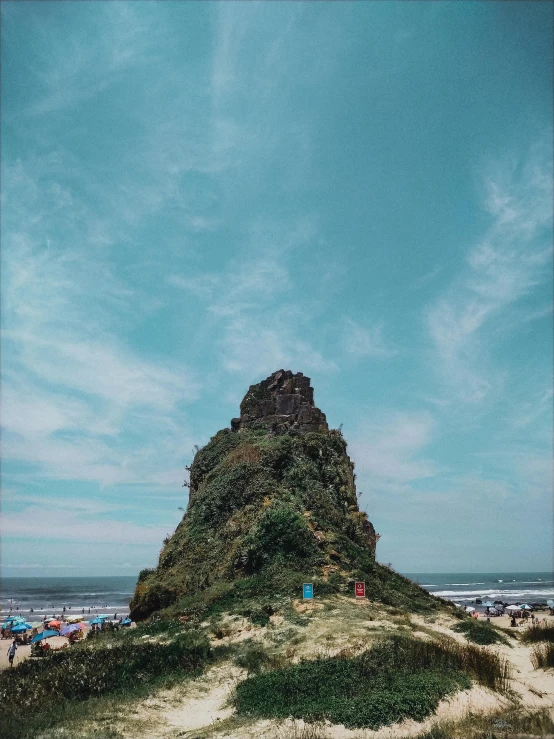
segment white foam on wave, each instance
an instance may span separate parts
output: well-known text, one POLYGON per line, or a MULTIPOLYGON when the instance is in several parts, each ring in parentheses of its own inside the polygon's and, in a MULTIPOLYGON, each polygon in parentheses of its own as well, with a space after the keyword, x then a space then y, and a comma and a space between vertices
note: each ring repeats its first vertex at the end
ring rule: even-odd
POLYGON ((483 596, 489 598, 493 598, 497 596, 516 598, 532 596, 548 598, 554 596, 554 589, 536 590, 518 589, 510 590, 478 590, 460 591, 454 590, 434 591, 433 594, 440 597, 455 596, 459 598, 466 598, 479 597, 483 596))

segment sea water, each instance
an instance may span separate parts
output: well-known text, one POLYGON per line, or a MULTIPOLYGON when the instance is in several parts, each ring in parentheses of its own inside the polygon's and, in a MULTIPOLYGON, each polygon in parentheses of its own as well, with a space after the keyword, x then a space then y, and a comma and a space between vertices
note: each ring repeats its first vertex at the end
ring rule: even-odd
POLYGON ((127 611, 137 580, 136 576, 108 576, 104 577, 6 577, 1 579, 1 595, 0 600, 2 613, 21 611, 26 613, 32 609, 36 612, 60 613, 64 607, 74 612, 91 609, 122 612, 127 611))
POLYGON ((463 604, 471 603, 478 599, 485 601, 493 601, 498 600, 509 603, 544 603, 549 599, 554 599, 554 572, 509 572, 507 573, 403 573, 407 577, 420 585, 434 595, 463 604))
MULTIPOLYGON (((60 613, 64 607, 74 612, 91 609, 122 613, 126 611, 132 597, 137 578, 133 576, 114 576, 110 577, 29 577, 25 578, 9 577, 1 579, 1 601, 2 613, 21 611, 60 613)), ((513 573, 402 573, 435 595, 464 604, 474 602, 477 598, 487 601, 501 600, 508 603, 525 602, 545 603, 549 599, 554 599, 554 574, 550 572, 537 572, 513 573)))

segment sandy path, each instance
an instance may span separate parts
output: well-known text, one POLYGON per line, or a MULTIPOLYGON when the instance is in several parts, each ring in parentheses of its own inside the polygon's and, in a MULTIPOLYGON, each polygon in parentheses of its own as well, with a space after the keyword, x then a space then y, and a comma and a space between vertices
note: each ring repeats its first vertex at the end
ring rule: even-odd
POLYGON ((226 704, 236 684, 246 676, 246 672, 229 664, 212 667, 206 674, 197 679, 171 691, 161 691, 136 706, 133 719, 138 721, 141 728, 130 733, 123 728, 125 739, 159 739, 180 735, 207 727, 230 717, 234 709, 226 704))

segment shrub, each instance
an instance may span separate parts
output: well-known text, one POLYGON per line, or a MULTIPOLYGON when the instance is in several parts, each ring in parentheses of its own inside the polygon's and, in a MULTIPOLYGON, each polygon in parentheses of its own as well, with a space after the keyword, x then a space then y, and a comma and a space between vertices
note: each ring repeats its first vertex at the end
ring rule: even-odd
POLYGON ((223 429, 210 439, 207 445, 197 451, 190 469, 190 490, 194 494, 204 479, 219 463, 222 459, 240 443, 240 437, 228 429, 223 429))
POLYGON ((409 717, 420 720, 431 713, 443 696, 461 687, 469 687, 470 680, 461 673, 428 670, 413 674, 382 669, 370 678, 364 672, 362 658, 344 659, 334 658, 303 663, 249 678, 237 687, 236 704, 238 713, 273 718, 291 717, 311 721, 329 721, 351 727, 377 728, 409 717))
POLYGON ((177 635, 171 642, 164 644, 120 638, 107 641, 102 640, 75 646, 70 649, 56 651, 35 661, 25 661, 4 673, 0 693, 0 718, 5 736, 14 739, 29 736, 29 724, 33 722, 55 722, 70 703, 83 701, 102 695, 132 690, 134 686, 145 685, 162 676, 190 674, 203 667, 212 656, 207 637, 197 632, 189 631, 177 635))
POLYGON ((330 721, 352 727, 365 727, 374 729, 408 718, 421 720, 433 712, 441 699, 448 694, 470 685, 472 676, 491 687, 504 686, 507 675, 506 664, 498 657, 470 645, 461 646, 452 640, 441 642, 423 642, 406 637, 397 636, 387 638, 357 657, 324 659, 307 662, 251 677, 237 686, 235 703, 238 713, 269 718, 285 718, 289 716, 310 721, 330 721))
POLYGON ((245 643, 239 650, 234 660, 235 664, 239 667, 245 669, 250 673, 258 673, 270 660, 268 653, 260 644, 245 643))
POLYGON ((453 630, 460 633, 463 633, 467 640, 480 645, 489 645, 497 643, 510 644, 505 636, 490 624, 486 622, 480 622, 474 619, 469 618, 462 621, 454 626, 453 630))
POLYGON ((248 552, 247 569, 253 572, 278 557, 283 560, 307 560, 317 558, 319 554, 315 538, 305 521, 290 504, 279 502, 265 510, 254 529, 245 542, 245 547, 248 552))

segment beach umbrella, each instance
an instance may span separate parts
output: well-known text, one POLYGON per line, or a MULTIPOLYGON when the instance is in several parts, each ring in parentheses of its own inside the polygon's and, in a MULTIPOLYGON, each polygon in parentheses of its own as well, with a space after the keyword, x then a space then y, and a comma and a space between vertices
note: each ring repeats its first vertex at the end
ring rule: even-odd
POLYGON ((51 620, 50 622, 49 620, 48 626, 51 628, 57 628, 61 626, 61 622, 57 620, 51 620))
POLYGON ((482 605, 485 607, 490 607, 488 608, 494 607, 494 603, 493 603, 489 601, 488 602, 484 602, 482 605))
POLYGON ((30 644, 35 643, 44 639, 56 636, 59 636, 58 632, 54 630, 47 630, 38 634, 32 638, 30 644))
POLYGON ((127 618, 121 621, 121 626, 129 626, 132 622, 133 621, 129 618, 127 618))
POLYGON ((37 629, 35 628, 39 628, 44 625, 43 624, 42 622, 32 622, 31 625, 32 628, 37 629))
POLYGON ((476 610, 475 609, 475 608, 471 606, 466 606, 465 608, 466 612, 470 613, 476 610))
POLYGON ((81 630, 84 629, 84 624, 72 624, 68 626, 67 626, 60 631, 60 635, 62 636, 66 636, 70 634, 81 630))
POLYGON ((533 610, 532 606, 531 606, 528 604, 522 604, 520 607, 520 609, 525 610, 533 610))
POLYGON ((546 601, 546 602, 549 607, 549 608, 554 609, 554 600, 550 599, 546 601))
POLYGON ((98 613, 97 618, 105 619, 109 619, 111 617, 107 614, 99 614, 98 613))
POLYGON ((31 624, 26 623, 22 623, 16 625, 11 628, 11 633, 22 633, 32 628, 31 624))
POLYGON ((84 617, 80 615, 75 615, 77 616, 70 616, 65 619, 69 623, 76 623, 84 621, 84 617))
POLYGON ((14 625, 18 623, 23 623, 25 622, 25 618, 21 616, 17 616, 13 617, 8 617, 2 625, 2 628, 8 628, 12 625, 14 625))
POLYGON ((511 611, 519 610, 521 609, 520 606, 514 605, 511 605, 507 606, 506 610, 511 611))
POLYGON ((100 617, 93 618, 90 622, 91 625, 99 624, 103 624, 105 619, 100 617))

